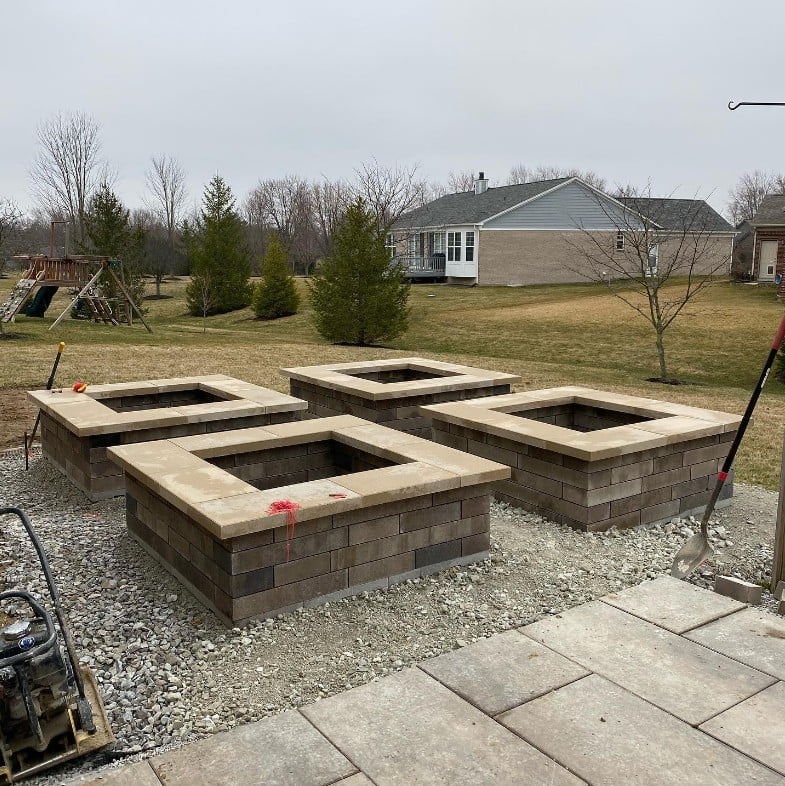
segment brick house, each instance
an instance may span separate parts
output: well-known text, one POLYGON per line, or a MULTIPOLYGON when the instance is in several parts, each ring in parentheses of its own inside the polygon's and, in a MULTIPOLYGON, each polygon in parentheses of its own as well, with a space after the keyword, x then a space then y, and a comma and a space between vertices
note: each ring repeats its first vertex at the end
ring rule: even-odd
POLYGON ((778 283, 778 297, 785 298, 785 193, 765 196, 755 216, 750 221, 754 229, 752 264, 750 271, 752 279, 764 283, 778 283))
MULTIPOLYGON (((580 248, 591 248, 596 241, 608 250, 625 252, 625 230, 645 221, 662 236, 684 234, 685 226, 699 229, 702 235, 710 235, 712 247, 701 263, 705 269, 693 271, 707 273, 720 267, 728 273, 735 230, 703 200, 665 199, 634 199, 634 205, 603 193, 576 176, 491 188, 482 171, 471 191, 445 195, 401 216, 386 239, 392 255, 405 260, 411 279, 426 277, 458 283, 505 286, 582 282, 594 276, 582 274, 580 248)), ((653 246, 651 264, 654 269, 667 249, 653 246)))

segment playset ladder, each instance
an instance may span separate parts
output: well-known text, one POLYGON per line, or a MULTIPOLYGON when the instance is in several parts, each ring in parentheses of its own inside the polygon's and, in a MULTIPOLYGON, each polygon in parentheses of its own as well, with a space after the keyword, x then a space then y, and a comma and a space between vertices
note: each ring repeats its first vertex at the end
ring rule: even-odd
POLYGON ((18 281, 7 300, 0 307, 0 322, 6 323, 11 321, 21 310, 30 298, 35 288, 44 274, 39 272, 35 278, 23 278, 18 281))

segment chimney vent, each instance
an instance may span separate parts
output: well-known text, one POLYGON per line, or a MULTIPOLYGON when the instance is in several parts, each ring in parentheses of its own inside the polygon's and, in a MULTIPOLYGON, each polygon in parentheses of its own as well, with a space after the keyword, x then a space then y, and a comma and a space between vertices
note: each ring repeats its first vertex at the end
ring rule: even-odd
POLYGON ((474 185, 474 189, 475 195, 479 195, 486 192, 488 188, 488 179, 485 178, 485 173, 480 170, 478 179, 475 180, 474 185))

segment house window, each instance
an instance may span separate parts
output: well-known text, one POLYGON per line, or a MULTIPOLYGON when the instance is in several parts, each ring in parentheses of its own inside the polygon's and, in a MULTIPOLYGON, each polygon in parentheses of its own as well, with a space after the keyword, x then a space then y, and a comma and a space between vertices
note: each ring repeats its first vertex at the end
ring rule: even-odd
POLYGON ((466 233, 465 238, 466 253, 465 258, 467 262, 474 261, 474 254, 475 234, 472 230, 466 233))
POLYGON ((623 231, 618 231, 616 235, 615 244, 615 249, 618 251, 624 250, 625 240, 623 231))
POLYGON ((461 261, 461 232, 447 232, 447 261, 461 261))
POLYGON ((432 254, 445 254, 445 232, 438 232, 436 233, 431 233, 431 240, 432 254))
POLYGON ((419 256, 419 234, 413 234, 408 237, 408 256, 419 256))
POLYGON ((658 245, 655 245, 650 248, 648 258, 648 267, 646 273, 647 276, 656 276, 658 273, 658 260, 659 250, 658 245))
POLYGON ((390 233, 391 234, 387 234, 386 239, 385 245, 388 251, 390 258, 395 258, 397 252, 396 247, 395 239, 394 235, 390 233))

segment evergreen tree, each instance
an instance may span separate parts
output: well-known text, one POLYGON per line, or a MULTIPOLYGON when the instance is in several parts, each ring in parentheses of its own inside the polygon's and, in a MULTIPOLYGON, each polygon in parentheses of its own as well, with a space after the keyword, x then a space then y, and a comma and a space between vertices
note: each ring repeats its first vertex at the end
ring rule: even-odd
POLYGON ((298 311, 300 298, 296 288, 294 279, 290 272, 286 250, 275 234, 268 244, 266 252, 262 262, 262 280, 257 284, 253 299, 253 310, 260 319, 273 319, 294 314, 298 311))
POLYGON ((316 328, 323 337, 334 343, 347 343, 363 346, 394 339, 407 330, 409 311, 407 305, 410 287, 400 266, 392 264, 373 212, 368 209, 361 198, 349 206, 335 233, 332 252, 322 264, 314 276, 311 285, 312 302, 316 328))
MULTIPOLYGON (((108 184, 104 183, 90 200, 85 218, 85 242, 81 247, 88 253, 120 259, 123 269, 114 271, 131 295, 137 308, 141 308, 144 292, 144 281, 143 277, 145 233, 142 227, 132 225, 130 214, 108 184)), ((103 294, 108 298, 124 298, 113 279, 105 271, 100 280, 100 286, 103 294)))
POLYGON ((199 316, 203 315, 205 301, 210 303, 208 314, 224 313, 242 308, 248 305, 251 299, 251 286, 249 280, 251 272, 250 256, 246 245, 244 225, 235 208, 235 201, 230 188, 220 176, 216 175, 205 188, 202 208, 193 225, 185 224, 184 239, 191 265, 191 281, 186 289, 186 297, 189 313, 199 316), (205 292, 204 284, 209 284, 209 291, 205 292))

